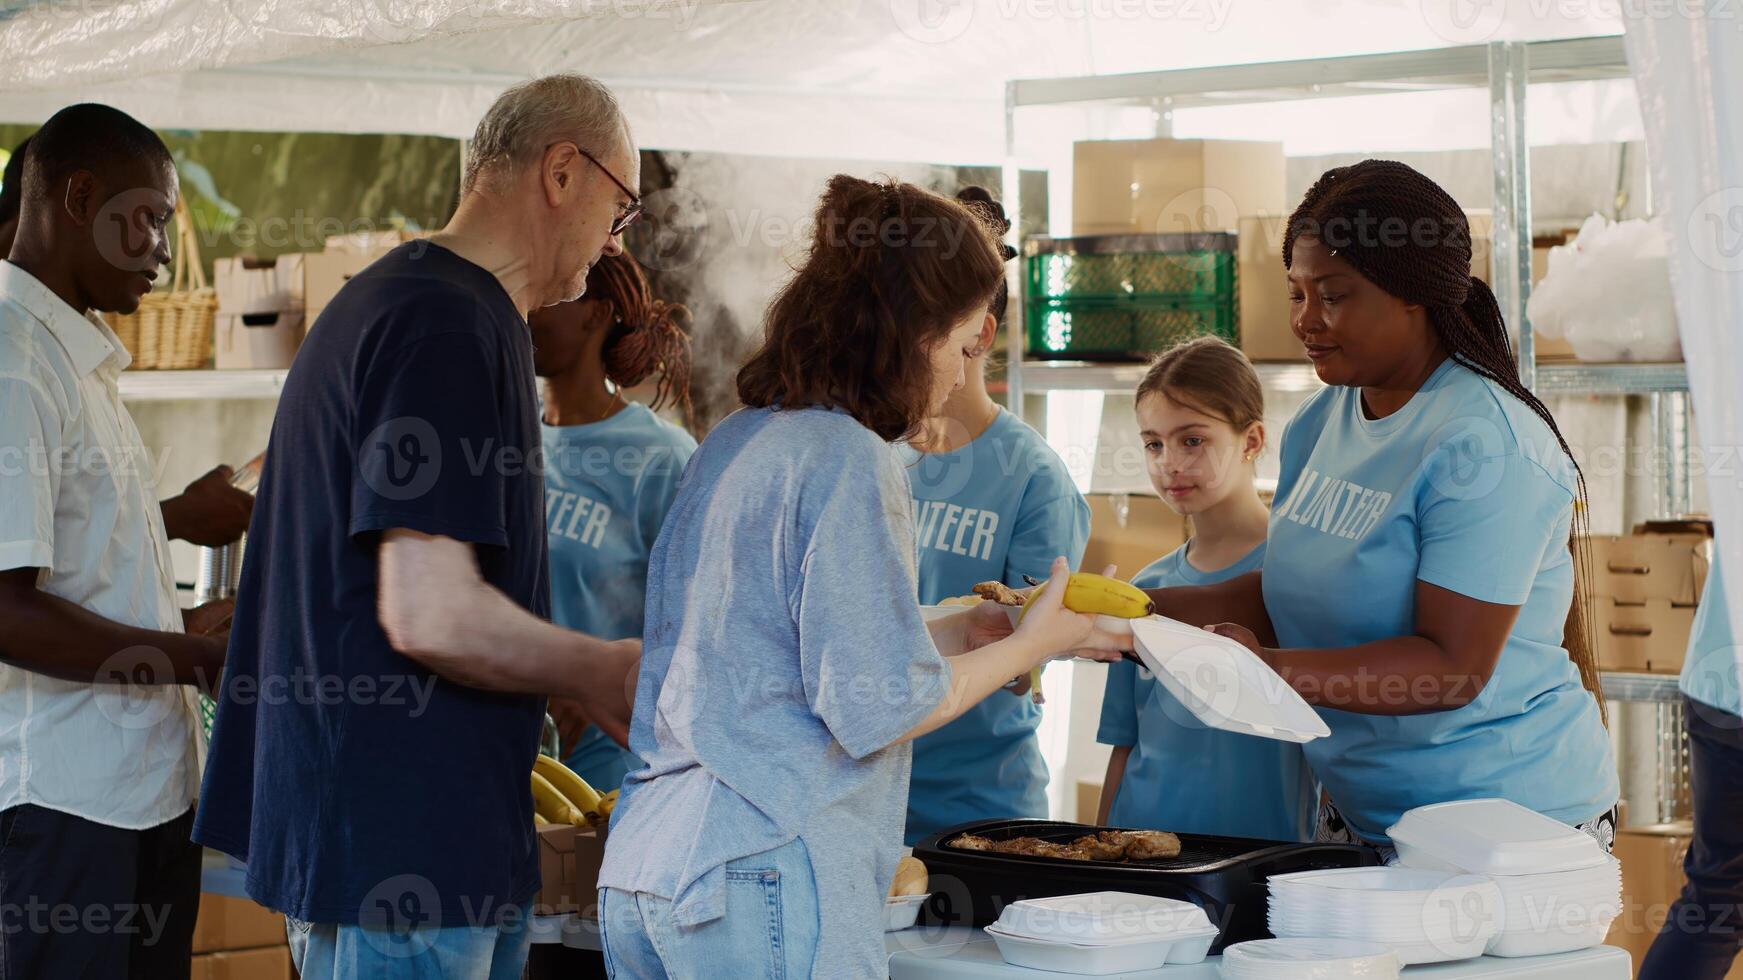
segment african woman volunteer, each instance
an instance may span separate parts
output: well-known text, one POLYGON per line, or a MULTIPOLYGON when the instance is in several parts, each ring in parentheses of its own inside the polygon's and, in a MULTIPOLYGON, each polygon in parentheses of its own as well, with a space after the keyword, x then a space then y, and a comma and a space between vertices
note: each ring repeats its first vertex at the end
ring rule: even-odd
MULTIPOLYGON (((528 318, 535 350, 534 369, 545 381, 542 431, 553 621, 603 639, 639 638, 642 631, 647 561, 684 466, 697 445, 688 433, 654 414, 671 399, 688 409, 689 339, 681 325, 687 310, 654 299, 640 266, 626 253, 602 256, 589 272, 583 298, 536 311, 528 318), (651 406, 627 400, 621 392, 657 377, 651 406)), ((601 792, 617 786, 640 761, 592 726, 563 733, 567 764, 601 792)), ((561 725, 579 715, 562 700, 553 699, 550 709, 561 725)))
POLYGON ((1387 828, 1407 809, 1444 800, 1503 797, 1592 832, 1606 845, 1620 788, 1599 704, 1589 690, 1596 680, 1578 615, 1563 636, 1577 588, 1569 537, 1584 483, 1548 410, 1519 382, 1500 308, 1486 285, 1471 277, 1469 227, 1457 203, 1425 176, 1400 163, 1370 160, 1323 174, 1288 221, 1284 246, 1294 330, 1327 387, 1309 398, 1285 429, 1266 557, 1260 571, 1218 586, 1156 592, 1164 613, 1202 623, 1230 620, 1216 630, 1251 645, 1321 712, 1332 733, 1304 748, 1331 801, 1320 819, 1322 839, 1350 836, 1385 847, 1387 828))
MULTIPOLYGON (((1007 288, 1002 276, 983 318, 980 336, 965 371, 965 385, 950 396, 940 417, 929 422, 924 435, 908 444, 922 453, 909 469, 919 554, 919 600, 926 605, 969 593, 974 584, 994 579, 1021 589, 1025 576, 1044 576, 1054 557, 1064 555, 1074 568, 1080 563, 1089 533, 1090 511, 1059 458, 1038 433, 992 400, 986 388, 986 363, 1007 305, 1007 288)), ((1037 742, 1040 709, 1029 695, 1027 676, 1000 696, 988 698, 948 725, 916 740, 905 837, 909 845, 937 830, 978 819, 1047 816, 1047 770, 1037 742)), ((957 198, 978 211, 1001 234, 1010 227, 1003 210, 983 187, 968 187, 957 198)), ((1001 244, 1006 260, 1015 253, 1001 244)))
MULTIPOLYGON (((1014 634, 1002 609, 990 605, 925 624, 916 601, 916 547, 907 477, 892 442, 909 436, 963 384, 966 356, 976 348, 1001 264, 990 230, 962 205, 908 184, 879 184, 837 175, 818 206, 809 254, 767 312, 765 342, 737 377, 743 409, 717 425, 691 460, 650 560, 643 656, 630 745, 646 763, 625 781, 599 878, 602 942, 614 977, 886 977, 882 907, 898 859, 911 753, 908 742, 947 723, 1000 687, 1063 650, 1118 641, 1091 633, 1093 619, 1061 608, 1062 581, 1041 595, 1014 634)), ((1054 579, 1068 574, 1063 557, 1052 563, 1054 579)))

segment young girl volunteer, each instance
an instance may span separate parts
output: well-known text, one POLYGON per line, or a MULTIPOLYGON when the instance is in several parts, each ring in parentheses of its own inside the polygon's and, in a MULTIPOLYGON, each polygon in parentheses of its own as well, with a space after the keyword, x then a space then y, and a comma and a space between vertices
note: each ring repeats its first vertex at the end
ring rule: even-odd
MULTIPOLYGON (((1265 556, 1268 512, 1254 485, 1254 462, 1265 447, 1263 386, 1244 354, 1218 338, 1206 337, 1179 344, 1154 360, 1137 387, 1136 410, 1152 485, 1172 510, 1192 518, 1195 532, 1190 541, 1141 570, 1131 581, 1142 589, 1210 585, 1258 570, 1265 556)), ((1114 746, 1107 769, 1098 824, 1277 840, 1312 839, 1313 785, 1298 744, 1211 729, 1199 722, 1143 668, 1126 660, 1109 666, 1097 741, 1114 746)))
POLYGON ((1437 184, 1402 163, 1371 160, 1329 171, 1313 185, 1287 225, 1284 249, 1294 329, 1326 388, 1311 396, 1284 430, 1281 472, 1262 569, 1220 585, 1167 589, 1154 593, 1162 613, 1206 624, 1251 646, 1320 711, 1332 734, 1304 746, 1308 760, 1331 800, 1322 811, 1320 837, 1390 845, 1385 831, 1406 809, 1449 800, 1500 796, 1587 830, 1608 846, 1619 788, 1580 615, 1564 633, 1578 590, 1569 539, 1584 484, 1549 411, 1520 383, 1500 310, 1487 286, 1470 275, 1470 237, 1464 212, 1437 184))
POLYGON ((912 739, 936 729, 1047 658, 1090 644, 1107 660, 1119 640, 1092 632, 1093 620, 1059 606, 1066 561, 1014 633, 1002 609, 990 605, 926 624, 915 600, 915 544, 906 474, 891 442, 909 436, 963 383, 966 355, 977 347, 986 305, 1003 270, 990 230, 963 206, 907 184, 879 184, 837 175, 818 204, 810 253, 767 312, 765 343, 738 376, 741 410, 717 425, 692 459, 650 560, 643 660, 638 682, 630 746, 647 764, 627 777, 599 877, 602 937, 608 968, 618 978, 716 976, 884 977, 881 912, 899 854, 912 739))
MULTIPOLYGON (((643 270, 629 254, 605 255, 590 269, 583 298, 535 311, 529 318, 536 374, 545 379, 542 431, 553 621, 603 639, 623 639, 642 635, 647 559, 696 442, 686 431, 654 414, 668 400, 688 409, 689 339, 681 324, 688 311, 653 298, 643 270), (621 390, 639 385, 652 376, 658 379, 651 405, 626 400, 621 390)), ((640 761, 592 725, 562 733, 567 765, 602 793, 617 786, 640 761)), ((563 727, 578 714, 560 699, 552 699, 549 709, 563 727)))
MULTIPOLYGON (((909 468, 919 560, 919 601, 925 605, 969 593, 975 584, 993 579, 1021 589, 1026 576, 1044 577, 1054 557, 1063 555, 1076 569, 1087 545, 1090 511, 1058 456, 1038 433, 992 400, 986 388, 986 363, 1007 305, 1007 287, 1001 276, 985 313, 978 342, 965 370, 965 384, 947 400, 942 415, 928 422, 924 435, 907 443, 920 454, 909 468)), ((1036 738, 1041 714, 1024 677, 1001 695, 984 700, 950 724, 915 740, 906 829, 908 845, 933 832, 974 820, 1047 816, 1047 770, 1036 738)), ((968 187, 956 195, 1002 235, 1010 226, 1004 212, 983 187, 968 187)), ((1001 244, 1001 253, 1007 261, 1014 253, 1001 244)))

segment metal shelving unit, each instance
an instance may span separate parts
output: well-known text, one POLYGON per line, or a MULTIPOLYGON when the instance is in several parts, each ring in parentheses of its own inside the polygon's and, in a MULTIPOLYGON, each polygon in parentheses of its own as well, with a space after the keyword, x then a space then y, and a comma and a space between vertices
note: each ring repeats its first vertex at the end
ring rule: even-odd
MULTIPOLYGON (((1525 122, 1529 87, 1534 84, 1625 79, 1630 76, 1622 37, 1606 36, 1538 42, 1505 42, 1383 54, 1087 77, 1015 80, 1007 83, 1004 200, 1016 228, 1022 228, 1016 133, 1021 110, 1029 107, 1092 103, 1151 108, 1159 136, 1170 136, 1172 110, 1311 99, 1483 88, 1489 91, 1494 180, 1492 237, 1493 287, 1507 323, 1514 325, 1521 380, 1543 395, 1639 396, 1649 398, 1664 467, 1654 508, 1666 517, 1690 510, 1690 421, 1686 371, 1682 364, 1629 364, 1537 363, 1525 310, 1531 278, 1531 215, 1529 158, 1525 122)), ((1021 413, 1025 393, 1076 390, 1130 393, 1143 370, 1136 366, 1023 360, 1023 330, 1014 326, 1007 334, 1009 404, 1021 413)), ((1661 745, 1658 782, 1676 778, 1674 743, 1681 743, 1676 677, 1608 673, 1603 680, 1605 696, 1618 701, 1653 703, 1661 745)), ((1306 363, 1257 365, 1268 390, 1302 392, 1320 385, 1306 363)))
POLYGON ((187 370, 183 371, 126 371, 120 375, 119 390, 123 399, 129 401, 210 400, 230 399, 237 400, 278 398, 288 372, 284 370, 187 370))

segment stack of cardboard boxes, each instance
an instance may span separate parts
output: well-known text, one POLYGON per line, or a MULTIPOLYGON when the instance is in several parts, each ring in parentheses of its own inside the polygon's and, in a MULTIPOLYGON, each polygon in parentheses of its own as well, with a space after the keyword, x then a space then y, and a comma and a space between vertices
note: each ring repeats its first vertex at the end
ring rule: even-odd
MULTIPOLYGON (((1684 822, 1630 828, 1618 832, 1613 853, 1622 862, 1624 899, 1622 913, 1612 926, 1605 943, 1626 949, 1632 956, 1635 971, 1666 921, 1671 906, 1684 886, 1683 860, 1690 844, 1691 826, 1684 822)), ((1743 980, 1743 959, 1738 959, 1724 980, 1743 980)), ((1718 927, 1735 930, 1736 922, 1709 920, 1718 927)), ((1719 914, 1735 915, 1737 909, 1720 909, 1719 914)))
POLYGON ((389 231, 351 234, 328 239, 322 252, 284 254, 273 259, 233 258, 215 262, 214 277, 219 303, 215 333, 215 366, 221 370, 288 368, 306 332, 347 281, 398 245, 427 235, 423 232, 389 231))
POLYGON ((1710 533, 1697 524, 1646 524, 1633 534, 1619 536, 1593 535, 1588 540, 1593 594, 1590 605, 1597 644, 1596 657, 1600 670, 1670 674, 1681 671, 1709 561, 1710 533))
POLYGON ((1286 214, 1285 161, 1281 143, 1232 141, 1157 139, 1079 142, 1074 146, 1073 235, 1139 235, 1234 231, 1238 234, 1237 283, 1241 346, 1253 361, 1303 360, 1301 348, 1290 333, 1288 304, 1280 251, 1286 214))
POLYGON ((293 967, 288 946, 284 916, 264 908, 245 898, 234 898, 213 894, 202 894, 194 937, 191 980, 295 980, 297 975, 293 967))

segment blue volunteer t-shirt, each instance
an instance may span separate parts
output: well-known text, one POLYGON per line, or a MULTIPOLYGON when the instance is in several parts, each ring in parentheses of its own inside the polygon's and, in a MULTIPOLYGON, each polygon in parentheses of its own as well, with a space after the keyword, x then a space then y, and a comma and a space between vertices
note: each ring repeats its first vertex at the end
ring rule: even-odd
MULTIPOLYGON (((672 499, 681 473, 697 444, 685 430, 663 420, 642 404, 632 403, 615 415, 593 424, 543 427, 546 512, 550 558, 553 620, 560 625, 607 640, 641 637, 649 555, 672 499)), ((590 725, 564 761, 601 793, 620 786, 626 773, 640 766, 640 760, 590 725)))
POLYGON ((1679 685, 1682 692, 1695 701, 1737 715, 1743 715, 1743 697, 1740 693, 1739 670, 1737 651, 1715 548, 1715 559, 1701 596, 1679 685))
MULTIPOLYGON (((1036 431, 1002 408, 990 426, 967 445, 951 453, 907 453, 919 554, 919 598, 923 605, 970 593, 976 583, 994 580, 1025 588, 1024 574, 1046 579, 1054 558, 1063 555, 1077 568, 1087 544, 1090 511, 1058 456, 1036 431)), ((916 740, 905 837, 909 845, 938 830, 974 820, 1047 816, 1047 770, 1036 737, 1042 711, 1029 696, 1001 691, 982 701, 953 722, 916 740)))
MULTIPOLYGON (((1145 669, 1127 660, 1109 665, 1097 741, 1107 745, 1132 747, 1108 819, 1111 826, 1286 841, 1311 840, 1314 805, 1313 782, 1298 744, 1205 727, 1145 669)), ((1262 544, 1234 563, 1210 573, 1198 570, 1188 561, 1186 544, 1148 566, 1132 579, 1133 584, 1147 589, 1216 584, 1261 569, 1266 548, 1262 544)))
POLYGON ((529 329, 494 275, 434 244, 419 241, 395 249, 346 284, 311 329, 289 373, 276 411, 249 536, 194 839, 248 862, 247 892, 262 905, 317 924, 488 925, 499 910, 528 902, 539 883, 528 776, 542 729, 544 698, 485 692, 439 678, 391 648, 378 619, 378 544, 383 530, 403 528, 472 543, 483 580, 540 618, 549 613, 543 486, 537 467, 538 419, 529 329))
MULTIPOLYGON (((819 978, 886 976, 889 966, 880 923, 896 864, 911 752, 899 739, 937 708, 951 676, 914 601, 914 549, 907 479, 891 446, 843 412, 811 408, 796 410, 743 409, 715 426, 691 460, 650 558, 644 643, 630 742, 646 765, 628 776, 613 818, 599 885, 671 899, 674 924, 693 927, 728 913, 729 862, 802 840, 816 880, 820 927, 812 974, 819 978)), ((767 914, 758 909, 749 927, 767 929, 767 914)))
MULTIPOLYGON (((1548 425, 1508 393, 1449 357, 1402 408, 1381 420, 1366 418, 1359 388, 1329 387, 1312 395, 1286 427, 1263 574, 1264 599, 1283 648, 1343 648, 1413 633, 1417 580, 1488 603, 1521 606, 1491 678, 1474 701, 1457 710, 1393 717, 1319 709, 1332 735, 1306 744, 1307 761, 1348 823, 1365 840, 1388 844, 1385 831, 1407 809, 1440 801, 1502 797, 1573 825, 1610 810, 1620 796, 1616 768, 1597 704, 1561 643, 1574 583, 1568 534, 1576 492, 1575 472, 1548 425)), ((1364 664, 1351 655, 1350 682, 1372 684, 1379 697, 1391 688, 1373 679, 1385 664, 1364 664)))

